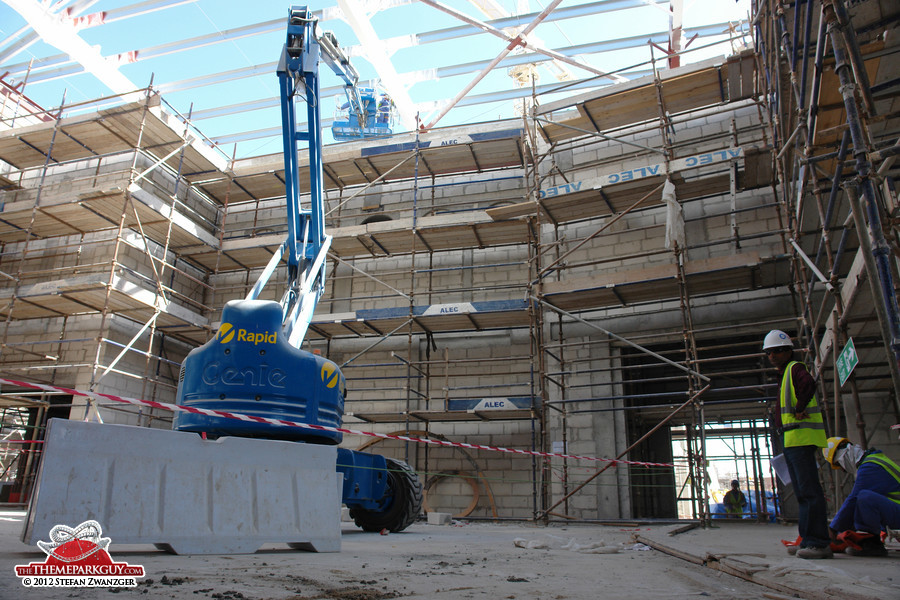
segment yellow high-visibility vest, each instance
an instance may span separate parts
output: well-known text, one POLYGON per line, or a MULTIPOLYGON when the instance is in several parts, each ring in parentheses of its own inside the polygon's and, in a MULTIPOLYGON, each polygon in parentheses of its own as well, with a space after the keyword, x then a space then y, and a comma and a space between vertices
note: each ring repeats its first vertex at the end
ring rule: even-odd
POLYGON ((784 435, 784 446, 788 447, 812 445, 825 448, 827 444, 822 412, 814 395, 804 410, 810 415, 809 419, 799 420, 794 417, 795 408, 798 403, 792 380, 792 368, 794 364, 801 364, 805 370, 806 366, 798 361, 792 361, 786 366, 781 385, 780 396, 781 416, 784 435))
MULTIPOLYGON (((900 467, 884 454, 880 452, 876 452, 865 456, 861 464, 872 463, 879 465, 883 468, 900 484, 900 467)), ((888 498, 900 505, 900 490, 886 494, 888 498)))

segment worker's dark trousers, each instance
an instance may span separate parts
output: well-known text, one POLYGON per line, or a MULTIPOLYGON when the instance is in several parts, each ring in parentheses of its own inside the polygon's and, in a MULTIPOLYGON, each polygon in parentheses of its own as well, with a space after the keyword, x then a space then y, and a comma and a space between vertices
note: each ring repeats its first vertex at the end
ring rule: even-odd
POLYGON ((799 547, 825 547, 830 545, 830 539, 827 529, 827 521, 825 497, 818 476, 818 465, 816 461, 816 455, 820 450, 815 446, 806 446, 784 447, 784 456, 799 505, 799 533, 802 539, 799 547))

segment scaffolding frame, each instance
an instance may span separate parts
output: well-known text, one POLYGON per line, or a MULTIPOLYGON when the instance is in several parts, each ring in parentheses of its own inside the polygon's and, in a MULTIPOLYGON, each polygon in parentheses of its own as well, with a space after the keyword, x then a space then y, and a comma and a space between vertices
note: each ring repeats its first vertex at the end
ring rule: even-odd
MULTIPOLYGON (((659 71, 651 45, 646 78, 563 100, 533 88, 532 109, 519 123, 506 122, 397 136, 395 148, 371 150, 371 144, 345 144, 325 157, 332 277, 310 329, 308 347, 342 363, 349 386, 346 420, 377 430, 471 441, 502 439, 506 445, 559 454, 597 442, 584 436, 611 422, 610 463, 593 470, 568 459, 502 459, 395 442, 381 444, 423 472, 432 501, 467 517, 583 520, 688 517, 707 524, 713 517, 707 465, 721 423, 735 423, 727 435, 757 438, 777 394, 758 344, 769 328, 801 333, 823 397, 830 399, 830 427, 843 433, 851 414, 858 436, 884 444, 879 428, 891 414, 900 421, 895 393, 885 404, 884 381, 897 377, 892 329, 870 330, 865 294, 885 299, 885 323, 891 324, 893 283, 870 290, 860 284, 865 272, 894 277, 896 195, 891 184, 896 143, 885 138, 896 116, 871 114, 888 91, 857 80, 871 48, 847 33, 857 15, 838 2, 783 4, 767 0, 756 5, 753 22, 757 53, 744 47, 725 60, 659 71), (813 106, 832 55, 840 56, 838 78, 847 90, 840 103, 851 116, 846 126, 834 124, 831 104, 813 106), (664 245, 667 218, 660 200, 664 175, 673 180, 688 234, 684 243, 664 245), (837 348, 852 335, 866 364, 850 376, 849 401, 835 384, 837 348), (505 484, 528 488, 527 509, 496 493, 504 472, 522 479, 505 484), (684 443, 685 458, 677 467, 650 471, 613 460, 673 462, 674 442, 684 443), (618 515, 602 514, 600 495, 612 487, 618 515), (751 304, 755 314, 724 314, 735 303, 751 304), (629 235, 649 240, 638 248, 616 247, 629 235), (812 52, 815 15, 824 17, 812 52), (857 161, 852 175, 845 164, 851 150, 857 161)), ((190 114, 166 120, 149 88, 134 125, 139 135, 114 152, 75 151, 73 124, 55 110, 49 149, 21 167, 4 192, 30 198, 22 226, 1 229, 0 268, 12 284, 0 348, 0 370, 38 381, 98 389, 130 381, 136 397, 172 399, 181 357, 213 333, 220 306, 243 295, 284 235, 279 203, 283 183, 277 156, 216 162, 197 149, 190 114), (63 169, 54 137, 63 134, 71 160, 96 171, 119 154, 131 157, 121 190, 98 187, 69 204, 45 203, 57 182, 28 186, 63 169), (83 307, 50 305, 35 284, 95 270, 104 276, 90 296, 61 286, 45 294, 83 307), (51 336, 26 335, 17 329, 51 314, 61 322, 51 336), (80 231, 53 231, 76 221, 58 207, 94 211, 97 217, 80 231), (150 300, 137 305, 117 286, 125 274, 142 285, 150 300), (101 325, 87 332, 78 325, 89 311, 101 325), (112 256, 84 259, 106 243, 112 256), (87 347, 90 355, 75 360, 69 349, 87 347), (128 336, 111 326, 126 318, 128 336), (160 142, 160 122, 171 135, 160 142)), ((735 475, 749 480, 757 508, 776 484, 764 461, 779 450, 773 445, 734 448, 735 475)), ((92 413, 162 427, 165 415, 98 406, 92 413)), ((2 390, 10 402, 23 391, 2 390)))
MULTIPOLYGON (((898 311, 896 293, 897 267, 896 192, 892 174, 896 143, 891 124, 896 123, 896 83, 872 81, 881 74, 879 66, 897 57, 896 44, 885 44, 880 34, 897 23, 898 8, 879 4, 850 8, 843 0, 824 1, 782 6, 772 1, 758 2, 755 34, 759 45, 767 50, 759 53, 768 103, 767 110, 777 151, 778 187, 794 260, 793 292, 798 316, 797 334, 803 337, 811 369, 818 382, 829 435, 845 436, 864 447, 887 444, 887 426, 900 420, 900 372, 898 368, 898 311), (859 368, 846 373, 842 353, 850 346, 859 358, 859 368)), ((827 482, 837 504, 845 493, 836 477, 827 482)))

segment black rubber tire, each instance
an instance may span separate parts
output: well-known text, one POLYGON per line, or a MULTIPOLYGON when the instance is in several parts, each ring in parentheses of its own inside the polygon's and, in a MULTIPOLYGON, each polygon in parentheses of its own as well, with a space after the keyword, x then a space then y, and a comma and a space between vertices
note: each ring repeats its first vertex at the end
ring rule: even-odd
POLYGON ((385 498, 387 504, 385 509, 381 511, 374 511, 350 507, 349 513, 357 526, 368 532, 380 532, 385 529, 391 532, 398 532, 405 529, 414 522, 421 512, 423 501, 423 487, 415 471, 405 462, 386 457, 388 476, 385 498))

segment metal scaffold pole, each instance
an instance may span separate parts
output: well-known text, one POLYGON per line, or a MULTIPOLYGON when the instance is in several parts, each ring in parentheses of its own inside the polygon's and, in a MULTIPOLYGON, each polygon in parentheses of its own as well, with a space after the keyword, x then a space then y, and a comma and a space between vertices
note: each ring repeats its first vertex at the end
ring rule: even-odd
POLYGON ((835 71, 841 83, 840 90, 847 116, 847 123, 852 141, 857 173, 856 185, 860 188, 867 219, 867 229, 858 231, 861 236, 866 230, 871 241, 876 270, 869 275, 877 279, 880 287, 879 302, 884 310, 878 312, 885 317, 882 327, 889 336, 895 362, 900 361, 900 313, 894 285, 893 269, 890 263, 891 251, 883 232, 876 188, 873 180, 874 172, 868 156, 870 149, 863 131, 863 121, 855 95, 857 89, 865 86, 854 80, 854 70, 845 47, 844 32, 848 29, 839 19, 835 7, 839 2, 825 4, 824 9, 828 32, 835 58, 835 71))

